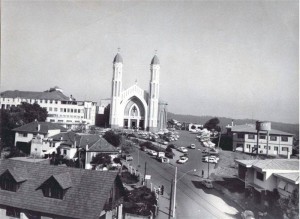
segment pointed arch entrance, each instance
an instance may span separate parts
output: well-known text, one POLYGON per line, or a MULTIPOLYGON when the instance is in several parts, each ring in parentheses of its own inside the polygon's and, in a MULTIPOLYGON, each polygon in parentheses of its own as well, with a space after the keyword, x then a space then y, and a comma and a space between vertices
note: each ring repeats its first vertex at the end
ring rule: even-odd
POLYGON ((133 129, 137 129, 144 130, 145 128, 146 111, 145 107, 143 103, 138 97, 134 96, 130 98, 129 98, 124 108, 124 116, 123 127, 126 128, 133 129))

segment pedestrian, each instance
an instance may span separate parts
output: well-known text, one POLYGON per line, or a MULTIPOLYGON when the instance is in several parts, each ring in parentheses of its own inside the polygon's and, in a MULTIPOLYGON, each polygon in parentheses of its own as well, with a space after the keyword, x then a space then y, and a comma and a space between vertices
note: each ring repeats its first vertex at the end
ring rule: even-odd
POLYGON ((161 189, 161 195, 165 194, 164 193, 164 186, 162 184, 161 189))
POLYGON ((204 178, 204 170, 202 170, 202 178, 204 178))

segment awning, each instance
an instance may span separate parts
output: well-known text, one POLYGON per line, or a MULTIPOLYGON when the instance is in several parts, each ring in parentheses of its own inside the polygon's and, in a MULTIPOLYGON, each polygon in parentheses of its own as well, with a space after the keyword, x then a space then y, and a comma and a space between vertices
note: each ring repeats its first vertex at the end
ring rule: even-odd
POLYGON ((283 181, 280 181, 278 185, 278 188, 282 189, 283 190, 284 190, 287 183, 283 181))

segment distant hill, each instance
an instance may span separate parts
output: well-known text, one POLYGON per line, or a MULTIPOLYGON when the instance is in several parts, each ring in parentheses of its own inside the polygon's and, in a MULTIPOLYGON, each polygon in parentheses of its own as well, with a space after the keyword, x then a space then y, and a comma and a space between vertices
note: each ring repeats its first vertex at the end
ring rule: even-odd
MULTIPOLYGON (((214 117, 217 117, 220 121, 220 125, 222 129, 223 131, 227 125, 232 123, 232 119, 235 125, 250 124, 254 124, 256 120, 246 119, 235 119, 223 117, 213 116, 204 116, 184 115, 176 114, 168 112, 168 120, 173 119, 177 120, 181 122, 191 123, 198 124, 203 124, 203 125, 210 119, 214 117)), ((292 124, 276 122, 271 121, 271 125, 272 129, 274 129, 294 134, 299 138, 299 124, 292 124)))

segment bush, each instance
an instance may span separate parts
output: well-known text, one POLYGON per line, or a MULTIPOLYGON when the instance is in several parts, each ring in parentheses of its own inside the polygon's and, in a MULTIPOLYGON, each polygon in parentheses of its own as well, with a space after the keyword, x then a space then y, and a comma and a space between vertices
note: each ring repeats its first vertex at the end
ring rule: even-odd
POLYGON ((172 150, 172 147, 169 145, 168 145, 165 151, 170 153, 174 152, 172 150))
POLYGON ((103 139, 104 138, 111 144, 116 147, 120 145, 121 143, 121 135, 117 134, 111 130, 104 133, 106 134, 103 135, 103 139))
POLYGON ((21 151, 16 147, 11 147, 10 153, 4 158, 20 157, 25 157, 26 155, 25 153, 21 151))
POLYGON ((121 162, 120 158, 117 157, 113 159, 113 162, 119 164, 117 163, 121 164, 121 162))

